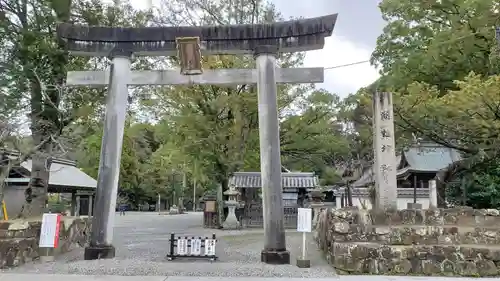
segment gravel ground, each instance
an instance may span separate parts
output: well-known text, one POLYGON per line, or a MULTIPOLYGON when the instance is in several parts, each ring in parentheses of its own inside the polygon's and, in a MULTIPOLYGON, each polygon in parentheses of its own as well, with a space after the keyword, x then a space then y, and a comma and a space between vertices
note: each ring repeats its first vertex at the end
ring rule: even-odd
MULTIPOLYGON (((170 216, 151 213, 129 213, 125 216, 117 216, 115 227, 114 242, 117 252, 116 258, 107 260, 87 261, 82 260, 84 250, 80 249, 57 258, 56 262, 46 263, 37 262, 8 270, 3 272, 16 273, 66 274, 101 275, 138 275, 237 277, 296 277, 307 278, 332 277, 336 276, 333 268, 326 263, 312 240, 312 235, 308 235, 308 256, 312 265, 310 269, 301 269, 293 265, 281 265, 277 266, 260 263, 260 252, 263 247, 262 238, 263 234, 262 230, 223 231, 217 230, 213 231, 200 228, 202 217, 201 213, 194 213, 183 215, 170 216), (168 239, 171 232, 181 235, 205 236, 215 232, 218 238, 217 253, 219 260, 212 263, 206 260, 184 260, 166 261, 165 257, 168 251, 168 239)), ((291 263, 294 264, 301 251, 301 233, 287 232, 287 247, 291 253, 291 263)))

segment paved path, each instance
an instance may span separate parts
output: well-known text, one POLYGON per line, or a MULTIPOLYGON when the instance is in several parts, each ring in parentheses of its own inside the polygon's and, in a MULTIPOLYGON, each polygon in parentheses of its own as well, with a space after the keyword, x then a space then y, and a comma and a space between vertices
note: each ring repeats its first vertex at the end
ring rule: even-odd
POLYGON ((7 273, 67 274, 92 275, 151 276, 184 276, 245 277, 302 277, 307 278, 332 277, 336 276, 332 267, 325 262, 311 238, 308 241, 309 257, 313 266, 309 269, 300 269, 293 265, 301 250, 301 234, 294 232, 287 232, 287 247, 291 253, 292 265, 284 265, 276 266, 260 263, 260 253, 263 248, 263 230, 226 231, 205 229, 201 228, 202 222, 202 213, 191 213, 173 216, 142 212, 130 212, 123 216, 117 216, 114 233, 114 245, 116 249, 116 258, 107 260, 89 261, 82 260, 83 254, 83 249, 77 250, 57 258, 55 262, 47 263, 36 262, 19 267, 4 271, 1 275, 7 273), (181 235, 192 236, 209 236, 214 231, 219 241, 217 245, 217 254, 220 260, 211 264, 208 260, 186 260, 166 261, 165 257, 169 249, 169 244, 168 240, 171 232, 181 235))
POLYGON ((245 277, 200 277, 160 276, 100 276, 78 275, 54 275, 32 274, 2 274, 0 277, 0 281, 30 281, 34 280, 41 281, 278 281, 330 281, 334 280, 343 281, 426 281, 430 279, 437 281, 468 281, 477 280, 477 278, 462 278, 440 277, 431 277, 391 276, 340 276, 332 278, 267 278, 245 277))

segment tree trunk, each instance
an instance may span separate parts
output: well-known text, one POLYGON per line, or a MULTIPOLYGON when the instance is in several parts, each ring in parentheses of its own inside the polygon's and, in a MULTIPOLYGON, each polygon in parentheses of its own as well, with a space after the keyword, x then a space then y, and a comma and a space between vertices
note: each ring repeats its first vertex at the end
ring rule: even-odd
MULTIPOLYGON (((25 202, 22 208, 19 216, 22 218, 26 218, 40 216, 45 212, 48 201, 48 187, 51 162, 51 158, 43 151, 38 151, 33 154, 32 159, 31 179, 27 188, 25 191, 25 202)), ((47 148, 48 152, 50 152, 50 148, 47 148)))
POLYGON ((179 197, 179 210, 183 211, 184 209, 184 194, 187 188, 187 176, 186 172, 183 172, 183 180, 181 189, 179 197))
POLYGON ((224 200, 223 195, 224 191, 228 189, 228 182, 227 177, 226 179, 222 179, 218 186, 217 193, 218 214, 219 218, 219 227, 222 228, 222 225, 224 221, 224 200))
MULTIPOLYGON (((71 120, 63 120, 59 111, 59 107, 61 99, 60 94, 57 88, 64 85, 66 74, 66 68, 68 61, 68 54, 65 50, 66 46, 65 40, 59 39, 56 42, 58 51, 52 53, 49 70, 50 74, 49 81, 40 81, 40 78, 36 72, 38 62, 32 60, 37 57, 36 51, 32 51, 31 47, 38 43, 28 36, 23 36, 21 50, 21 61, 23 66, 23 70, 30 85, 31 127, 32 137, 34 145, 40 147, 32 157, 31 180, 25 192, 25 202, 19 215, 25 218, 33 216, 38 216, 44 213, 48 200, 48 187, 54 142, 61 132, 63 127, 71 120), (42 82, 54 86, 49 89, 43 89, 42 82)), ((70 22, 72 0, 52 0, 48 2, 55 15, 58 22, 70 22)), ((23 31, 29 34, 34 27, 30 25, 27 17, 25 12, 20 19, 23 31)), ((26 12, 28 8, 27 1, 24 1, 22 5, 24 10, 26 12)))

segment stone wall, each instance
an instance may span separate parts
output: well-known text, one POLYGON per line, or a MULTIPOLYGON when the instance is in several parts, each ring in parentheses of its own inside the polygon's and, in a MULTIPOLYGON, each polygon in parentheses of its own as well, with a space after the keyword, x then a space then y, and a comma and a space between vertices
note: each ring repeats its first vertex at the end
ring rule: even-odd
MULTIPOLYGON (((47 255, 47 249, 38 248, 41 226, 41 218, 36 219, 0 221, 0 268, 15 267, 39 258, 42 255, 47 255)), ((63 217, 61 221, 60 232, 59 246, 50 253, 56 255, 70 251, 76 248, 85 246, 90 230, 90 226, 89 219, 85 217, 63 217)))
POLYGON ((498 210, 477 210, 462 208, 455 209, 403 210, 380 212, 373 210, 360 210, 356 208, 330 209, 321 211, 316 229, 315 238, 330 264, 335 267, 339 274, 382 274, 405 275, 438 275, 461 276, 500 276, 500 215, 498 210))

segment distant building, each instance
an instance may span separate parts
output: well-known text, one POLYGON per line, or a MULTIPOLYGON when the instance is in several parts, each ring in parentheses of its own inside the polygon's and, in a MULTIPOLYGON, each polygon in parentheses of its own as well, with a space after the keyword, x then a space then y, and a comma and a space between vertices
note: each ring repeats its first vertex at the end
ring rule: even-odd
MULTIPOLYGON (((235 172, 229 181, 229 185, 234 187, 241 193, 240 200, 244 204, 241 218, 242 224, 246 227, 263 227, 263 216, 262 201, 260 196, 262 187, 260 172, 235 172)), ((318 188, 319 182, 317 177, 314 173, 300 172, 283 172, 282 175, 283 200, 285 221, 285 228, 296 228, 298 208, 304 206, 308 189, 318 188)))
MULTIPOLYGON (((460 153, 456 150, 432 143, 425 143, 410 148, 402 152, 397 158, 398 208, 403 209, 407 208, 407 203, 413 202, 416 194, 417 201, 426 209, 429 204, 429 199, 428 182, 436 177, 436 174, 440 171, 447 168, 451 164, 462 159, 460 153)), ((364 170, 360 178, 351 184, 351 189, 353 201, 353 205, 358 206, 367 205, 371 207, 368 187, 374 185, 374 174, 373 167, 369 167, 364 170)), ((341 198, 346 196, 346 188, 342 187, 335 190, 336 206, 342 206, 341 198)))
MULTIPOLYGON (((50 170, 48 193, 57 193, 68 194, 71 198, 72 206, 71 215, 87 215, 91 214, 97 184, 96 180, 91 177, 76 167, 76 162, 68 160, 53 158, 50 170)), ((25 191, 30 181, 32 161, 28 160, 19 165, 12 167, 7 178, 5 180, 6 185, 4 189, 4 199, 9 217, 16 217, 19 213, 25 201, 25 191)))

